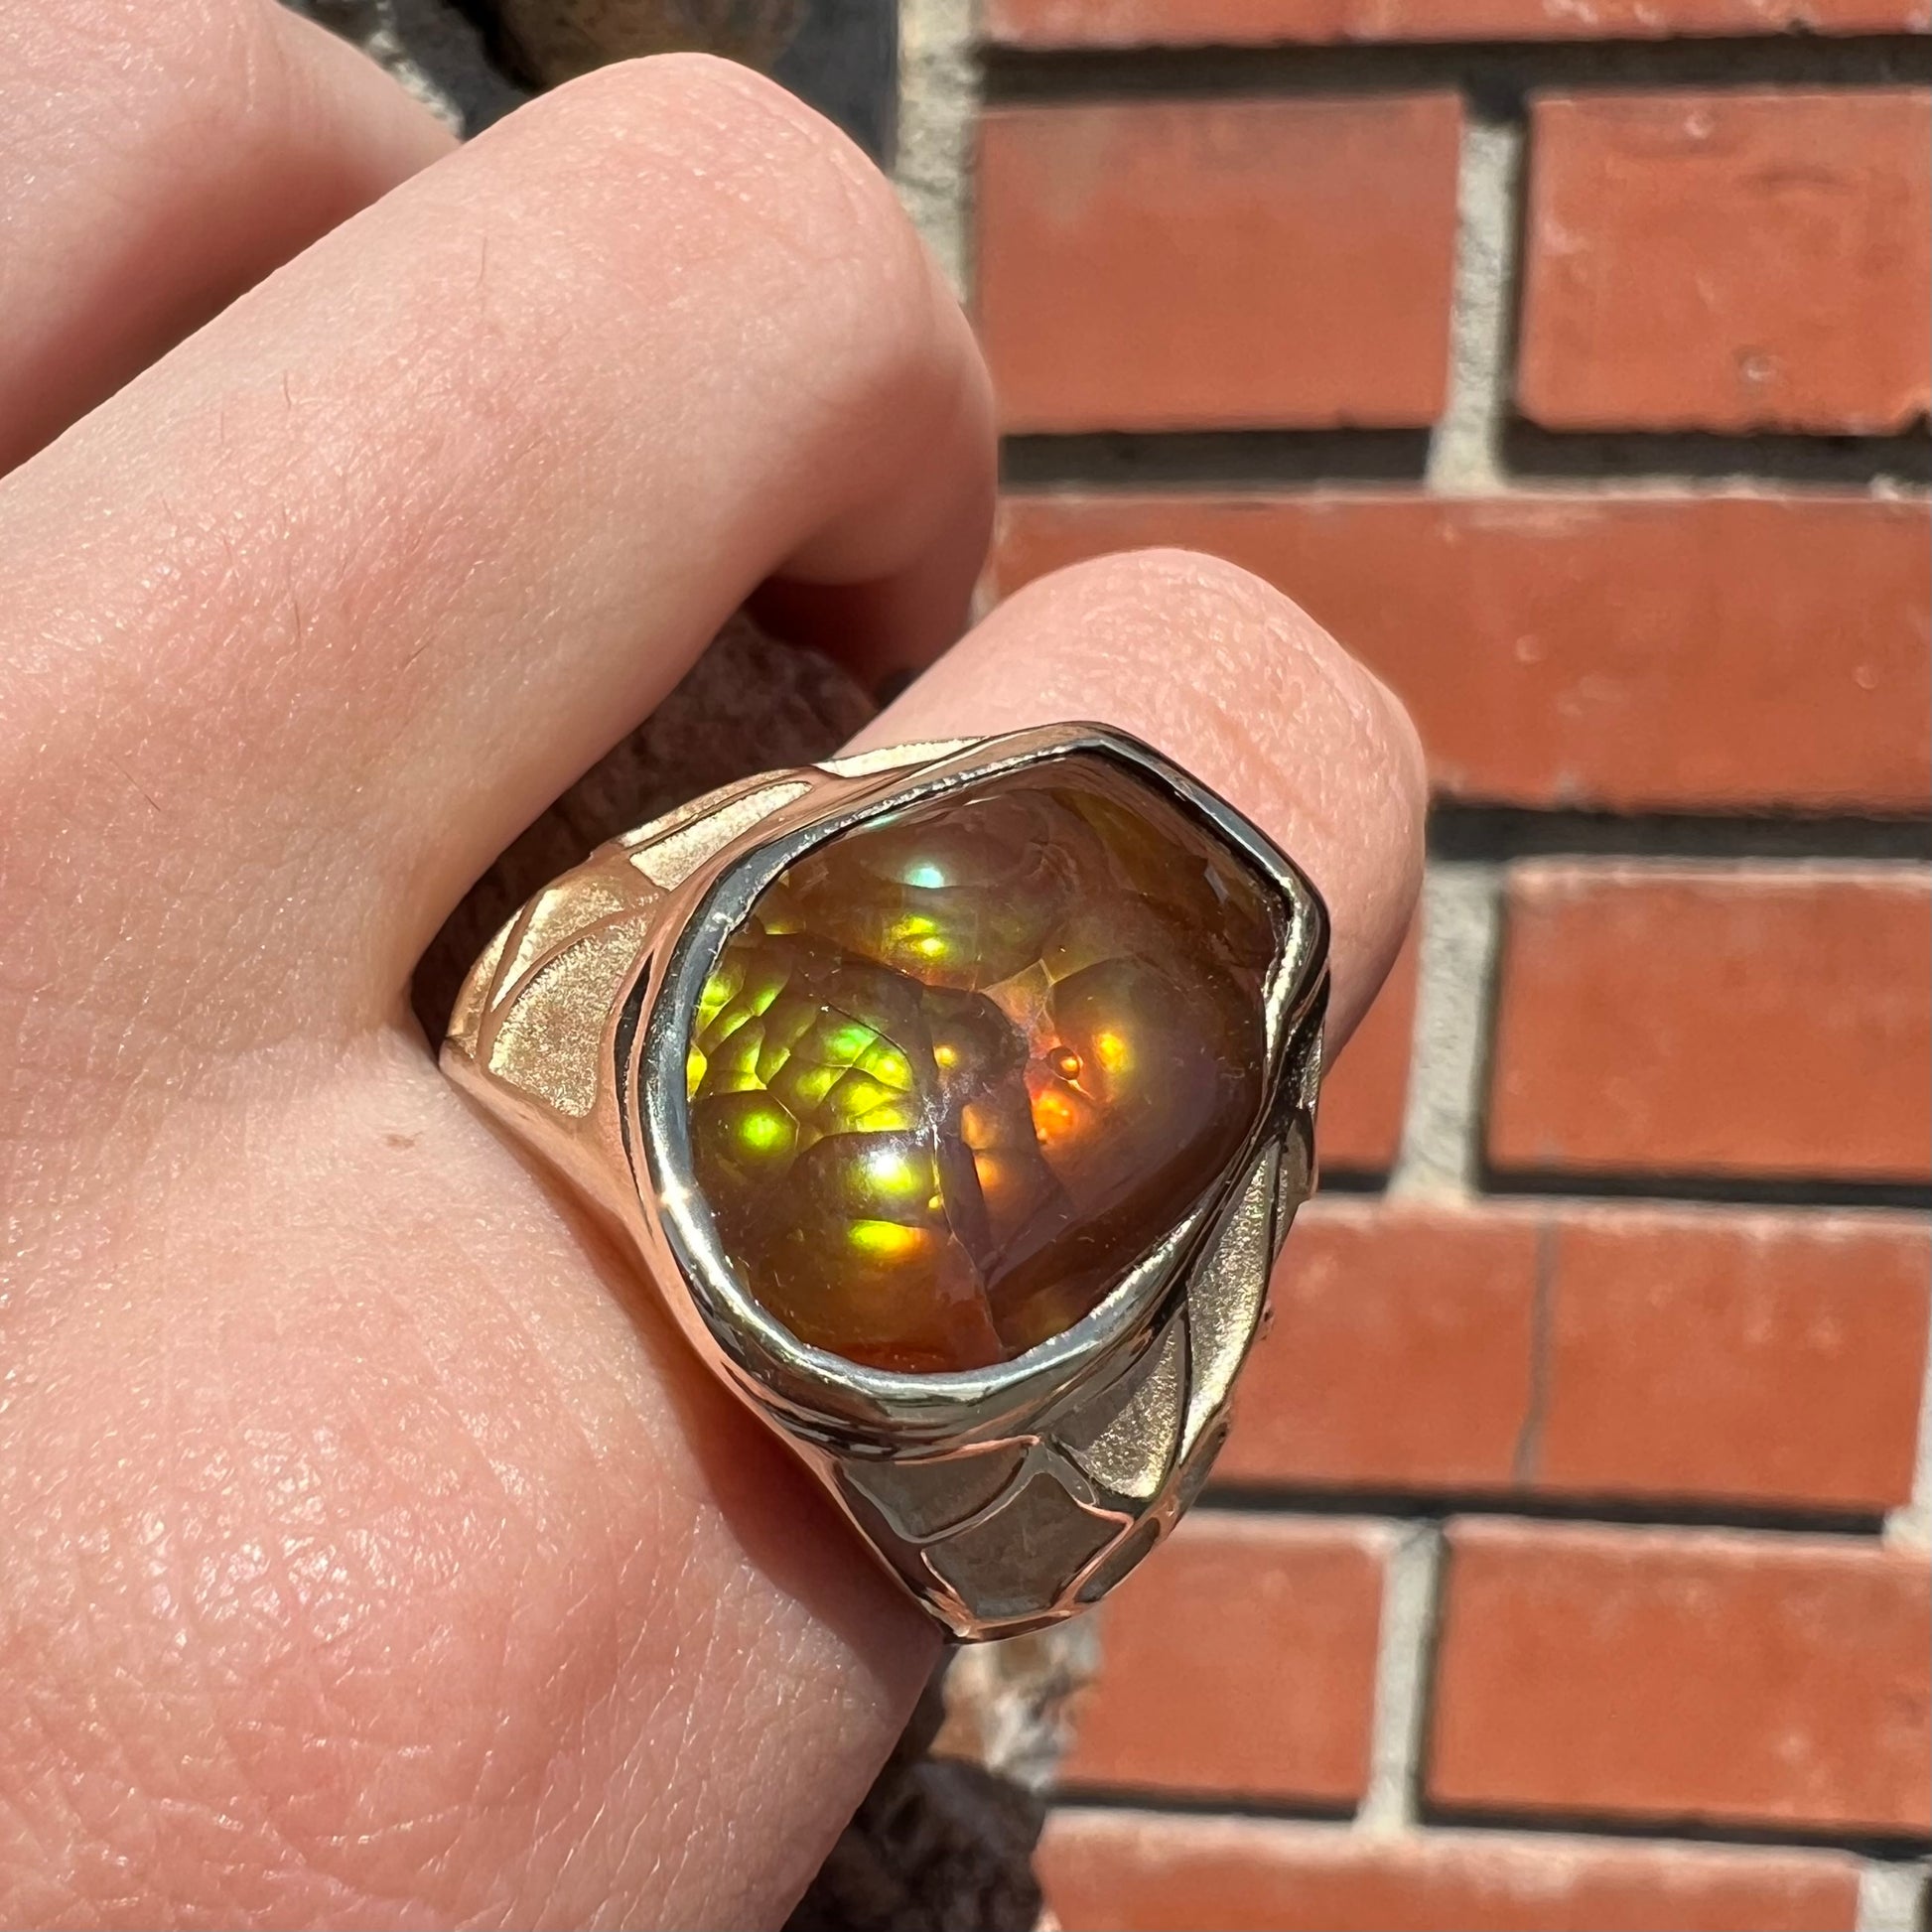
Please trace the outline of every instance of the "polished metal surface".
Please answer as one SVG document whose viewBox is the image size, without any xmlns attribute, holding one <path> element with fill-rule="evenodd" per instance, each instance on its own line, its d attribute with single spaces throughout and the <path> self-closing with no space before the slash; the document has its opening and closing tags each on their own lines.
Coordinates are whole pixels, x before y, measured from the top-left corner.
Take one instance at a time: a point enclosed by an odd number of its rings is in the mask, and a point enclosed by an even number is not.
<svg viewBox="0 0 1932 1932">
<path fill-rule="evenodd" d="M 1008 1635 L 1070 1615 L 1099 1597 L 1157 1544 L 1199 1488 L 1224 1433 L 1235 1375 L 1264 1318 L 1269 1266 L 1312 1177 L 1313 1121 L 1326 991 L 1327 917 L 1316 893 L 1288 857 L 1231 806 L 1146 745 L 1099 726 L 1066 724 L 972 743 L 907 747 L 747 780 L 612 843 L 535 898 L 479 960 L 453 1018 L 444 1057 L 452 1076 L 613 1215 L 631 1239 L 699 1356 L 804 1459 L 883 1562 L 956 1637 Z M 910 1374 L 870 1367 L 797 1341 L 736 1279 L 691 1169 L 684 1061 L 701 991 L 722 950 L 766 886 L 807 849 L 868 818 L 959 793 L 987 776 L 1080 753 L 1120 761 L 1205 826 L 1268 887 L 1278 940 L 1264 995 L 1266 1073 L 1259 1117 L 1215 1185 L 1072 1327 L 1008 1362 L 969 1371 Z"/>
</svg>

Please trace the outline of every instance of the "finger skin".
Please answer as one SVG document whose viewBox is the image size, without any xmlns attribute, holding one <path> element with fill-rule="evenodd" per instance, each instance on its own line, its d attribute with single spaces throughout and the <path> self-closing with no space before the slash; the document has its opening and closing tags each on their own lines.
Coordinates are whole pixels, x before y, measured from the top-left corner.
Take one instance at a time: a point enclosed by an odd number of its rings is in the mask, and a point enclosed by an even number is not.
<svg viewBox="0 0 1932 1932">
<path fill-rule="evenodd" d="M 748 592 L 781 569 L 815 582 L 917 581 L 929 649 L 961 624 L 991 512 L 993 445 L 983 369 L 966 325 L 881 176 L 823 119 L 748 69 L 684 56 L 603 70 L 534 103 L 334 232 L 0 486 L 0 556 L 31 560 L 16 582 L 28 649 L 0 669 L 0 707 L 31 752 L 1 799 L 72 867 L 100 872 L 137 843 L 149 864 L 124 876 L 123 924 L 152 933 L 186 976 L 217 941 L 237 962 L 223 1007 L 195 1015 L 198 1031 L 247 1044 L 295 1004 L 311 1026 L 358 1029 L 388 1018 L 423 947 L 470 883 L 540 810 L 659 699 Z M 164 1026 L 167 975 L 148 971 L 115 993 Z M 234 894 L 237 876 L 274 882 L 266 897 Z"/>
<path fill-rule="evenodd" d="M 936 1633 L 874 1566 L 788 1456 L 695 1366 L 627 1266 L 404 1041 L 283 1061 L 245 1100 L 171 1122 L 114 1187 L 34 1253 L 35 1278 L 0 1317 L 10 1396 L 0 1427 L 0 1924 L 15 1925 L 701 1927 L 733 1932 L 780 1922 L 866 1790 L 937 1654 Z"/>
<path fill-rule="evenodd" d="M 0 484 L 11 653 L 0 669 L 0 899 L 24 912 L 0 985 L 0 1193 L 9 1203 L 0 1523 L 20 1558 L 0 1580 L 0 1919 L 68 1921 L 755 1925 L 783 1917 L 895 1736 L 934 1655 L 934 1635 L 771 1443 L 680 1354 L 631 1271 L 552 1186 L 478 1124 L 395 1018 L 412 955 L 471 873 L 664 687 L 743 594 L 771 571 L 874 588 L 935 642 L 964 607 L 991 500 L 985 380 L 964 327 L 879 182 L 803 110 L 741 71 L 689 61 L 606 73 L 549 100 L 329 239 Z"/>
<path fill-rule="evenodd" d="M 1091 718 L 1145 738 L 1241 808 L 1301 864 L 1327 901 L 1333 924 L 1329 1043 L 1345 1041 L 1395 958 L 1421 887 L 1426 779 L 1419 742 L 1401 703 L 1290 600 L 1234 565 L 1184 551 L 1152 551 L 1107 558 L 1058 572 L 1020 591 L 875 721 L 859 742 L 867 746 L 1016 730 L 1042 723 Z"/>
<path fill-rule="evenodd" d="M 21 462 L 278 264 L 454 145 L 432 116 L 357 53 L 268 0 L 39 0 L 0 11 L 0 474 Z"/>
<path fill-rule="evenodd" d="M 915 575 L 985 503 L 962 449 L 984 447 L 983 389 L 920 257 L 877 249 L 878 188 L 824 165 L 823 136 L 744 79 L 707 77 L 702 110 L 655 95 L 664 69 L 573 89 L 511 139 L 445 164 L 271 284 L 0 488 L 27 644 L 6 669 L 0 901 L 24 910 L 0 989 L 10 1134 L 0 1153 L 11 1247 L 0 1308 L 0 1526 L 15 1560 L 0 1569 L 0 1922 L 754 1925 L 780 1920 L 891 1742 L 934 1653 L 931 1634 L 770 1442 L 692 1365 L 630 1268 L 548 1180 L 480 1124 L 371 994 L 466 863 L 645 704 L 739 580 L 775 570 L 866 585 Z M 944 735 L 1094 714 L 1161 743 L 1285 840 L 1334 901 L 1341 1000 L 1359 1007 L 1413 890 L 1413 751 L 1397 715 L 1287 604 L 1225 567 L 1168 558 L 1035 586 L 903 699 L 876 736 Z M 638 189 L 658 151 L 704 162 L 702 217 Z M 343 294 L 352 254 L 380 292 L 364 309 Z M 733 87 L 769 112 L 749 154 Z"/>
<path fill-rule="evenodd" d="M 24 1227 L 34 1274 L 0 1311 L 15 1399 L 0 1417 L 0 1516 L 16 1555 L 0 1587 L 0 1921 L 750 1926 L 779 1921 L 896 1734 L 933 1655 L 932 1634 L 764 1435 L 698 1371 L 627 1265 L 397 1036 L 257 1061 L 227 1101 L 171 1114 L 124 1182 Z M 1397 945 L 1414 888 L 1421 768 L 1400 709 L 1288 602 L 1230 565 L 1160 553 L 1078 567 L 1017 596 L 880 721 L 868 742 L 1005 729 L 1068 714 L 1100 716 L 1152 739 L 1249 811 L 1311 868 L 1335 913 L 1340 1032 Z"/>
</svg>

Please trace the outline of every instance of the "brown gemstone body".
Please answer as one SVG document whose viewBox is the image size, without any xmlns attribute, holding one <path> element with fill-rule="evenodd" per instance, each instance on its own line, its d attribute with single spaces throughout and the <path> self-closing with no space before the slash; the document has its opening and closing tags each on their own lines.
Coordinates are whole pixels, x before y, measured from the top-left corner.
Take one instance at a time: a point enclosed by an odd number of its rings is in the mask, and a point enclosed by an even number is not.
<svg viewBox="0 0 1932 1932">
<path fill-rule="evenodd" d="M 722 952 L 696 1016 L 689 1067 L 690 1134 L 696 1177 L 742 1285 L 801 1341 L 874 1366 L 916 1372 L 962 1369 L 1007 1360 L 1071 1326 L 1214 1184 L 1255 1124 L 1264 1088 L 1263 987 L 1277 937 L 1262 885 L 1223 843 L 1121 762 L 1081 753 L 984 780 L 967 792 L 869 821 L 814 848 L 771 883 Z"/>
</svg>

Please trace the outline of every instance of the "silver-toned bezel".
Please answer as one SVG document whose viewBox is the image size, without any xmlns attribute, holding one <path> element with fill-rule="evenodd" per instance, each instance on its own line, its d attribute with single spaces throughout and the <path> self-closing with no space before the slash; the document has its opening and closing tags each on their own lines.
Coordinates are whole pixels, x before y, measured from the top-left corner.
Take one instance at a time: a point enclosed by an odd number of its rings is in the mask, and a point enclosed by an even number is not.
<svg viewBox="0 0 1932 1932">
<path fill-rule="evenodd" d="M 1211 1251 L 1238 1195 L 1266 1168 L 1268 1258 L 1312 1180 L 1312 1118 L 1326 978 L 1328 915 L 1312 886 L 1288 857 L 1237 810 L 1144 743 L 1103 727 L 1084 724 L 1041 728 L 935 752 L 928 759 L 873 770 L 865 759 L 823 767 L 847 783 L 779 805 L 718 851 L 673 891 L 656 918 L 652 944 L 623 993 L 612 1036 L 621 1120 L 640 1212 L 688 1290 L 677 1315 L 695 1346 L 814 1467 L 884 1559 L 957 1636 L 986 1636 L 1037 1625 L 1082 1607 L 1084 1586 L 1133 1540 L 1122 1575 L 1174 1519 L 1202 1478 L 1225 1422 L 1217 1410 L 1176 1447 L 1158 1492 L 1133 1498 L 1095 1483 L 1052 1437 L 1054 1422 L 1131 1379 L 1158 1339 L 1166 1347 L 1203 1256 Z M 1080 1322 L 1015 1360 L 982 1370 L 919 1376 L 871 1368 L 799 1342 L 747 1292 L 730 1267 L 691 1170 L 685 1064 L 700 994 L 724 947 L 765 888 L 804 852 L 869 819 L 955 794 L 994 775 L 1089 753 L 1125 765 L 1217 835 L 1266 887 L 1277 913 L 1277 953 L 1264 991 L 1266 1071 L 1262 1106 L 1239 1152 L 1194 1208 Z M 1009 1581 L 981 1600 L 936 1572 L 921 1553 L 989 1520 L 1048 1466 L 1079 1509 L 1101 1522 L 1120 1517 L 1119 1531 L 1064 1579 L 1042 1579 L 1035 1602 Z M 853 1498 L 870 1464 L 956 1464 L 992 1444 L 1024 1450 L 1007 1485 L 950 1527 L 881 1548 L 900 1532 L 889 1508 Z M 1257 1324 L 1263 1287 L 1252 1291 Z"/>
</svg>

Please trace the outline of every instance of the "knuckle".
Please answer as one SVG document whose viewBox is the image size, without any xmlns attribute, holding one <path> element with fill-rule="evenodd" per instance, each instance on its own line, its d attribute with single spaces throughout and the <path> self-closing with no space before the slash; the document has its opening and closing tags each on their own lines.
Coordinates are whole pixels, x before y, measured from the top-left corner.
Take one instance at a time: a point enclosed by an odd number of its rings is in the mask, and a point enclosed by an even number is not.
<svg viewBox="0 0 1932 1932">
<path fill-rule="evenodd" d="M 840 130 L 781 86 L 745 67 L 708 55 L 676 54 L 614 65 L 577 80 L 539 104 L 554 113 L 574 151 L 616 176 L 613 186 L 634 197 L 641 179 L 661 184 L 678 199 L 676 213 L 694 248 L 712 261 L 728 261 L 747 293 L 768 301 L 804 284 L 814 315 L 858 330 L 861 345 L 904 326 L 929 327 L 934 281 L 924 250 L 887 180 Z"/>
<path fill-rule="evenodd" d="M 777 83 L 740 65 L 708 55 L 664 55 L 607 68 L 579 82 L 586 108 L 604 117 L 621 145 L 643 147 L 647 163 L 668 161 L 670 172 L 696 184 L 709 183 L 753 219 L 776 207 L 808 238 L 828 243 L 827 252 L 846 253 L 854 248 L 894 250 L 911 239 L 911 230 L 886 178 L 838 128 Z"/>
<path fill-rule="evenodd" d="M 276 24 L 259 0 L 186 0 L 164 10 L 130 0 L 50 0 L 38 9 L 23 10 L 22 35 L 8 53 L 31 70 L 42 67 L 51 85 L 35 116 L 70 113 L 74 137 L 110 147 L 162 141 L 217 123 L 246 122 L 257 109 L 263 69 L 273 62 Z"/>
<path fill-rule="evenodd" d="M 1305 623 L 1309 621 L 1298 606 L 1264 578 L 1235 563 L 1208 553 L 1170 545 L 1127 553 L 1119 560 L 1142 586 L 1158 590 L 1168 602 L 1191 605 L 1210 612 L 1260 617 L 1275 624 L 1290 617 Z"/>
<path fill-rule="evenodd" d="M 1137 632 L 1153 624 L 1166 633 L 1182 632 L 1199 644 L 1225 638 L 1245 657 L 1264 644 L 1270 649 L 1340 655 L 1338 648 L 1293 601 L 1265 579 L 1235 563 L 1207 553 L 1176 547 L 1153 547 L 1115 553 L 1068 567 L 1051 578 L 1058 595 L 1067 595 L 1096 614 L 1100 624 L 1109 630 L 1125 625 Z"/>
<path fill-rule="evenodd" d="M 1385 773 L 1397 796 L 1418 806 L 1428 790 L 1424 756 L 1416 729 L 1400 699 L 1289 595 L 1268 580 L 1229 560 L 1176 546 L 1123 552 L 1069 567 L 1049 580 L 1091 617 L 1097 630 L 1114 638 L 1128 637 L 1133 651 L 1170 658 L 1175 635 L 1185 636 L 1196 696 L 1211 699 L 1230 716 L 1297 715 L 1316 692 L 1363 758 Z"/>
</svg>

